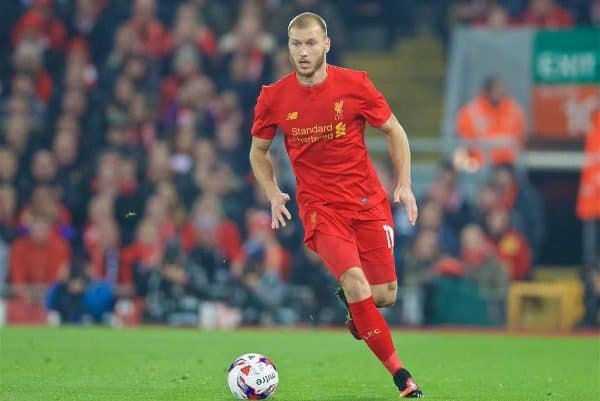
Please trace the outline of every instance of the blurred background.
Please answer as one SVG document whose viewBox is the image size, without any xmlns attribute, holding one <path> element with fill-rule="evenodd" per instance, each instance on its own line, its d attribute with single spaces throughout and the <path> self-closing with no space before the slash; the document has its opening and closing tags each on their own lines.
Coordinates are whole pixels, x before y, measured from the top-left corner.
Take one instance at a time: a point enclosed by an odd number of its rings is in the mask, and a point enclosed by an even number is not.
<svg viewBox="0 0 600 401">
<path fill-rule="evenodd" d="M 103 324 L 117 326 L 159 324 L 230 330 L 241 325 L 341 326 L 345 313 L 333 297 L 336 285 L 316 255 L 304 247 L 295 202 L 290 202 L 294 219 L 283 231 L 271 231 L 268 201 L 251 175 L 248 156 L 253 107 L 261 86 L 291 72 L 287 51 L 287 24 L 298 12 L 313 11 L 325 17 L 333 43 L 328 62 L 368 72 L 408 132 L 413 154 L 412 178 L 420 209 L 418 225 L 411 227 L 402 208 L 394 204 L 396 263 L 400 286 L 397 304 L 384 312 L 392 326 L 462 325 L 561 330 L 599 326 L 600 283 L 600 0 L 245 0 L 2 0 L 0 4 L 0 324 Z M 381 179 L 390 193 L 394 183 L 385 138 L 370 129 L 366 138 Z M 296 186 L 280 136 L 272 149 L 283 189 L 293 195 Z"/>
</svg>

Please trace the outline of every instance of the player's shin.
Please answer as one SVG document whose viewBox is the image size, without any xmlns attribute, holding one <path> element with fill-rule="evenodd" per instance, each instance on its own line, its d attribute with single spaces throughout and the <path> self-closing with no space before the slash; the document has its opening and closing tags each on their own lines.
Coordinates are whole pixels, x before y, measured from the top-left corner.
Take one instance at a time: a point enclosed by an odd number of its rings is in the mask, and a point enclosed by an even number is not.
<svg viewBox="0 0 600 401">
<path fill-rule="evenodd" d="M 386 368 L 392 375 L 402 368 L 403 366 L 396 352 L 392 339 L 389 327 L 375 304 L 372 296 L 360 301 L 349 303 L 349 308 L 356 326 L 361 337 Z"/>
</svg>

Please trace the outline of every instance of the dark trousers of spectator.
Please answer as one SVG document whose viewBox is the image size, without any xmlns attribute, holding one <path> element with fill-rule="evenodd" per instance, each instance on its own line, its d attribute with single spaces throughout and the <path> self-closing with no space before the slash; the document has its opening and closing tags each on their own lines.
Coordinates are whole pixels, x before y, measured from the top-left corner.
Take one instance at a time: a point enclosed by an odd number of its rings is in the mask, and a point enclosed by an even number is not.
<svg viewBox="0 0 600 401">
<path fill-rule="evenodd" d="M 114 289 L 106 283 L 97 281 L 91 281 L 83 293 L 73 293 L 69 291 L 67 285 L 63 283 L 57 283 L 50 287 L 46 295 L 46 306 L 48 310 L 52 310 L 58 312 L 63 323 L 76 324 L 82 323 L 85 315 L 89 316 L 95 323 L 101 323 L 105 315 L 113 310 L 115 302 Z"/>
</svg>

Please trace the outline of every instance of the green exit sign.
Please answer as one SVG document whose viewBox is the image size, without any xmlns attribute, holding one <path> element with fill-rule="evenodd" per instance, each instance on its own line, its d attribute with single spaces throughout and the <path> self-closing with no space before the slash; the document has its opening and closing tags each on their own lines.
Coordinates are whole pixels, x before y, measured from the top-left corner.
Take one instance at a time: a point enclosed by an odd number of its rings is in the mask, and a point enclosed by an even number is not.
<svg viewBox="0 0 600 401">
<path fill-rule="evenodd" d="M 586 29 L 584 30 L 558 31 L 543 31 L 537 32 L 534 42 L 533 62 L 532 64 L 534 81 L 539 84 L 581 84 L 600 83 L 600 30 L 594 29 Z"/>
</svg>

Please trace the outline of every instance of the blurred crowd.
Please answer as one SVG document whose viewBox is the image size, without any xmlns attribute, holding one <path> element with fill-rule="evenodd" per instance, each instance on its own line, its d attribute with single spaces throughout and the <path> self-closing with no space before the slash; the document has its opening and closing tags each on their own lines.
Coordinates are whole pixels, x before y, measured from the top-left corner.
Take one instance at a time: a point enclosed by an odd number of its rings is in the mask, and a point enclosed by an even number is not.
<svg viewBox="0 0 600 401">
<path fill-rule="evenodd" d="M 458 22 L 483 27 L 500 29 L 511 27 L 528 27 L 550 29 L 561 29 L 584 25 L 593 26 L 600 26 L 600 1 L 596 0 L 473 0 L 466 2 L 462 2 L 453 9 L 453 16 Z"/>
<path fill-rule="evenodd" d="M 449 161 L 441 165 L 435 180 L 419 200 L 419 218 L 415 227 L 408 224 L 403 208 L 397 208 L 394 214 L 396 225 L 396 249 L 398 273 L 401 282 L 400 297 L 399 323 L 415 325 L 442 323 L 456 323 L 499 325 L 505 323 L 505 311 L 508 288 L 511 282 L 531 279 L 534 265 L 544 238 L 544 208 L 538 194 L 525 177 L 518 174 L 511 164 L 498 164 L 491 168 L 489 176 L 479 187 L 474 199 L 469 199 L 461 188 L 461 177 Z"/>
<path fill-rule="evenodd" d="M 143 0 L 18 0 L 2 3 L 0 35 L 5 44 L 0 47 L 0 291 L 9 298 L 44 303 L 57 322 L 106 321 L 135 309 L 144 322 L 230 327 L 240 324 L 277 323 L 333 324 L 343 321 L 343 311 L 332 296 L 336 285 L 318 257 L 302 245 L 302 230 L 297 219 L 277 233 L 270 228 L 269 202 L 254 183 L 247 157 L 252 110 L 261 85 L 291 72 L 287 54 L 287 22 L 300 11 L 312 10 L 326 18 L 335 44 L 328 61 L 341 64 L 346 47 L 344 30 L 356 21 L 369 25 L 382 19 L 392 39 L 401 34 L 390 16 L 419 7 L 418 2 L 354 1 L 281 0 L 277 1 Z M 475 284 L 494 324 L 503 322 L 502 306 L 510 280 L 528 279 L 543 237 L 543 222 L 536 194 L 509 164 L 498 164 L 474 200 L 466 199 L 459 187 L 457 172 L 446 163 L 420 203 L 419 224 L 411 229 L 400 207 L 395 210 L 398 272 L 404 287 L 402 322 L 416 324 L 426 322 L 429 288 L 442 277 Z M 542 27 L 566 26 L 583 15 L 590 22 L 598 22 L 598 2 L 537 0 L 527 1 L 489 1 L 450 2 L 460 21 L 478 24 L 493 18 L 488 14 L 502 8 L 511 21 Z M 294 193 L 294 183 L 280 145 L 275 157 L 285 190 Z M 389 168 L 380 165 L 382 180 L 390 182 Z"/>
</svg>

